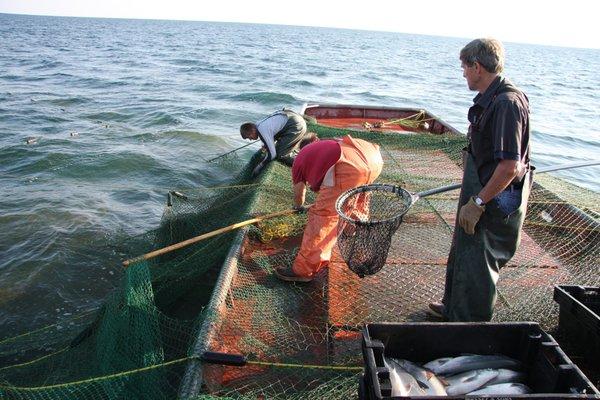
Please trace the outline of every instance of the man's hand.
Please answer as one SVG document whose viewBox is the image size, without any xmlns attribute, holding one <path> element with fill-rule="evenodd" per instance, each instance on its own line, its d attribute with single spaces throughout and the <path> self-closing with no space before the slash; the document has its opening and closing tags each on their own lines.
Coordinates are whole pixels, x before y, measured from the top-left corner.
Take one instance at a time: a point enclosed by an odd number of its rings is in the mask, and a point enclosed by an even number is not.
<svg viewBox="0 0 600 400">
<path fill-rule="evenodd" d="M 261 162 L 253 169 L 251 176 L 253 178 L 255 178 L 260 174 L 267 164 L 265 161 Z"/>
<path fill-rule="evenodd" d="M 268 164 L 270 161 L 269 154 L 266 154 L 263 158 L 253 170 L 251 174 L 251 176 L 253 179 L 257 177 Z"/>
<path fill-rule="evenodd" d="M 307 213 L 305 212 L 309 209 L 303 205 L 299 205 L 301 206 L 293 206 L 293 210 L 295 210 L 297 214 Z"/>
<path fill-rule="evenodd" d="M 306 184 L 301 181 L 293 185 L 294 200 L 293 203 L 295 205 L 303 205 L 305 202 L 306 188 Z"/>
<path fill-rule="evenodd" d="M 474 234 L 475 227 L 484 211 L 485 211 L 485 205 L 480 206 L 476 204 L 472 196 L 467 203 L 460 208 L 458 219 L 459 217 L 459 225 L 464 229 L 467 234 L 472 235 Z"/>
</svg>

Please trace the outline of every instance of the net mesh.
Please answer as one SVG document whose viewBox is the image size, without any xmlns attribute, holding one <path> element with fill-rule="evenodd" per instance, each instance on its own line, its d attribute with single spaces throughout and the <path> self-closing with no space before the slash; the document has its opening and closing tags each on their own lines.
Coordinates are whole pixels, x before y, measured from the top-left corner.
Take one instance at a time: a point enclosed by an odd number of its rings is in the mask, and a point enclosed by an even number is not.
<svg viewBox="0 0 600 400">
<path fill-rule="evenodd" d="M 392 239 L 387 261 L 378 273 L 359 280 L 336 251 L 328 268 L 307 285 L 281 283 L 273 273 L 275 267 L 291 265 L 300 245 L 306 215 L 292 215 L 215 237 L 123 270 L 121 285 L 106 300 L 101 309 L 12 337 L 0 337 L 0 398 L 19 399 L 93 399 L 214 398 L 318 398 L 341 399 L 356 397 L 362 358 L 360 348 L 360 330 L 367 321 L 426 321 L 427 302 L 438 300 L 443 294 L 445 264 L 453 231 L 458 192 L 449 192 L 424 198 L 410 208 Z M 531 196 L 520 251 L 500 273 L 500 293 L 493 321 L 538 321 L 545 330 L 555 334 L 558 321 L 558 307 L 553 300 L 553 284 L 600 286 L 599 214 L 600 195 L 569 184 L 551 174 L 537 175 Z M 249 179 L 256 157 L 240 170 L 241 161 L 235 154 L 218 160 L 223 169 L 238 174 L 229 186 L 180 190 L 184 196 L 172 195 L 159 228 L 122 244 L 119 249 L 124 259 L 247 219 L 256 214 L 288 209 L 293 197 L 289 168 L 273 162 L 256 183 Z M 413 193 L 461 181 L 462 136 L 356 132 L 352 135 L 381 145 L 385 166 L 379 181 L 399 185 Z M 204 350 L 247 355 L 249 363 L 242 367 L 201 364 L 197 357 Z M 568 353 L 597 386 L 600 382 L 597 365 L 588 365 L 580 354 Z M 347 132 L 314 124 L 309 127 L 323 138 L 341 136 Z M 568 338 L 559 337 L 561 346 L 569 350 Z"/>
</svg>

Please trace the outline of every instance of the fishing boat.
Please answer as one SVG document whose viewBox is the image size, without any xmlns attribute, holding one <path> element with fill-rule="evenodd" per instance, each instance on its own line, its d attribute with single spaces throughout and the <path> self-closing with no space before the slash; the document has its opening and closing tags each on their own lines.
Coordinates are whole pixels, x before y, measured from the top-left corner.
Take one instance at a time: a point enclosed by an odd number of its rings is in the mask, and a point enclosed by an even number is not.
<svg viewBox="0 0 600 400">
<path fill-rule="evenodd" d="M 289 166 L 271 162 L 257 180 L 250 174 L 261 156 L 258 151 L 249 162 L 240 152 L 218 158 L 219 167 L 237 176 L 228 185 L 169 191 L 160 227 L 117 249 L 126 259 L 200 236 L 204 239 L 152 258 L 138 257 L 128 264 L 121 283 L 98 311 L 12 337 L 0 339 L 0 398 L 134 398 L 339 399 L 356 398 L 363 366 L 360 334 L 367 322 L 427 322 L 426 304 L 442 297 L 446 262 L 453 231 L 458 191 L 450 191 L 422 199 L 410 209 L 392 240 L 386 263 L 378 273 L 361 278 L 351 271 L 336 249 L 329 266 L 307 285 L 282 282 L 274 274 L 275 267 L 292 264 L 300 244 L 307 216 L 290 210 L 293 196 Z M 553 285 L 565 284 L 600 287 L 600 245 L 600 194 L 570 184 L 547 173 L 536 176 L 519 252 L 502 271 L 494 322 L 536 321 L 549 333 L 557 328 L 558 310 L 553 301 Z M 380 144 L 385 166 L 378 182 L 395 184 L 413 193 L 461 182 L 461 152 L 467 137 L 431 113 L 423 109 L 325 104 L 313 102 L 302 108 L 310 129 L 323 139 L 350 135 Z M 580 366 L 596 385 L 600 384 L 598 366 Z M 314 195 L 308 194 L 307 203 L 314 201 Z M 278 218 L 259 218 L 276 213 Z"/>
<path fill-rule="evenodd" d="M 292 215 L 241 229 L 233 239 L 192 350 L 197 357 L 187 365 L 179 394 L 184 398 L 206 394 L 218 397 L 239 396 L 243 398 L 344 398 L 355 397 L 362 363 L 360 344 L 361 330 L 366 323 L 378 321 L 407 322 L 427 321 L 427 303 L 442 298 L 446 260 L 452 236 L 458 193 L 454 191 L 431 197 L 412 208 L 394 237 L 385 267 L 378 273 L 361 279 L 349 270 L 336 250 L 328 268 L 307 284 L 291 284 L 279 281 L 273 273 L 275 267 L 291 264 L 300 244 L 305 216 Z M 546 329 L 554 329 L 557 323 L 556 311 L 552 301 L 552 286 L 575 279 L 582 284 L 599 285 L 600 277 L 590 274 L 589 261 L 598 262 L 599 227 L 596 213 L 598 195 L 545 175 L 534 188 L 520 250 L 503 271 L 499 287 L 501 294 L 494 321 L 537 321 Z M 309 128 L 323 138 L 347 134 L 381 144 L 385 170 L 377 181 L 397 184 L 413 192 L 459 182 L 462 175 L 460 151 L 465 144 L 465 136 L 439 118 L 422 109 L 306 103 L 302 111 L 309 122 Z M 292 200 L 289 168 L 273 162 L 260 181 L 260 189 L 256 191 L 250 206 L 250 213 L 269 212 L 288 207 Z"/>
</svg>

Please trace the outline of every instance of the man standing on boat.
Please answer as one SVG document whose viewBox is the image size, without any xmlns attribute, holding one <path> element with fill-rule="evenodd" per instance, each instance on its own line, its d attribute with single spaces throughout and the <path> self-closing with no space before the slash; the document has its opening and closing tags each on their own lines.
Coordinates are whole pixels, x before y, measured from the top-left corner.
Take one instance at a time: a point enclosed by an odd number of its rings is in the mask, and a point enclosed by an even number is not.
<svg viewBox="0 0 600 400">
<path fill-rule="evenodd" d="M 268 163 L 276 159 L 291 167 L 300 142 L 307 134 L 307 126 L 303 117 L 291 110 L 284 109 L 274 113 L 255 123 L 247 122 L 240 126 L 241 137 L 245 139 L 256 140 L 260 138 L 267 152 L 265 156 L 252 172 L 253 177 L 257 176 L 266 167 Z"/>
<path fill-rule="evenodd" d="M 468 134 L 469 144 L 463 158 L 464 172 L 452 244 L 447 263 L 444 298 L 441 303 L 431 303 L 429 307 L 432 314 L 451 321 L 491 321 L 497 294 L 496 286 L 500 270 L 514 255 L 518 247 L 532 181 L 532 169 L 529 164 L 530 148 L 529 106 L 527 97 L 507 79 L 500 75 L 504 64 L 504 50 L 502 44 L 494 39 L 476 39 L 465 46 L 460 53 L 461 66 L 469 89 L 478 92 L 468 113 L 470 124 Z"/>
<path fill-rule="evenodd" d="M 319 271 L 328 265 L 337 238 L 338 215 L 335 209 L 335 202 L 340 195 L 347 190 L 362 185 L 371 183 L 380 175 L 383 165 L 383 161 L 378 145 L 347 135 L 339 140 L 320 140 L 302 147 L 292 166 L 292 176 L 295 208 L 301 211 L 304 203 L 307 183 L 313 191 L 318 193 L 315 203 L 308 211 L 308 218 L 299 252 L 291 266 L 277 268 L 275 274 L 284 281 L 303 282 L 310 282 Z"/>
</svg>

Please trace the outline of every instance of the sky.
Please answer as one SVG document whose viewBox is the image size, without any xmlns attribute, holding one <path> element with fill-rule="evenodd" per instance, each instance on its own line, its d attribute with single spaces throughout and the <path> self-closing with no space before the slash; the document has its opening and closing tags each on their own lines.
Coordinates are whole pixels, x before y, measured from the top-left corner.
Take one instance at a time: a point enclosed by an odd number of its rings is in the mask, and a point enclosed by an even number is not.
<svg viewBox="0 0 600 400">
<path fill-rule="evenodd" d="M 512 0 L 489 1 L 481 0 L 418 0 L 414 1 L 390 0 L 308 0 L 300 1 L 251 0 L 75 0 L 0 0 L 0 12 L 7 13 L 66 16 L 213 21 L 332 27 L 422 34 L 465 38 L 494 37 L 506 42 L 529 43 L 569 47 L 600 48 L 600 27 L 596 10 L 591 8 L 597 0 L 546 1 Z"/>
</svg>

